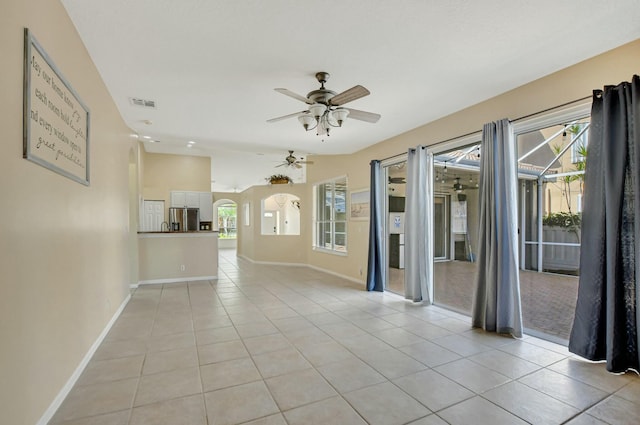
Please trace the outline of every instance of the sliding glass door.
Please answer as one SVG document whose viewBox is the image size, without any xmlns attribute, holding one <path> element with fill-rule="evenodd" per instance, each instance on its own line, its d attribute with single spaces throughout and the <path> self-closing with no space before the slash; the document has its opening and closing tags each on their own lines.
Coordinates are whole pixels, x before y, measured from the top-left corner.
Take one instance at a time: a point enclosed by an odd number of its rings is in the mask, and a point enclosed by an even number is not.
<svg viewBox="0 0 640 425">
<path fill-rule="evenodd" d="M 386 225 L 387 247 L 387 285 L 386 290 L 402 295 L 405 293 L 405 248 L 404 244 L 405 230 L 404 224 L 405 220 L 406 182 L 407 175 L 406 164 L 405 159 L 391 164 L 386 164 L 383 168 L 385 173 L 386 185 Z"/>
<path fill-rule="evenodd" d="M 470 314 L 472 305 L 474 279 L 476 272 L 475 260 L 477 244 L 478 185 L 479 167 L 478 144 L 475 143 L 452 151 L 437 153 L 434 157 L 434 234 L 433 238 L 434 250 L 434 303 L 462 313 Z"/>
<path fill-rule="evenodd" d="M 449 224 L 448 209 L 449 196 L 441 194 L 434 194 L 434 256 L 435 260 L 445 260 L 449 258 L 449 254 L 448 250 L 449 244 Z"/>
</svg>

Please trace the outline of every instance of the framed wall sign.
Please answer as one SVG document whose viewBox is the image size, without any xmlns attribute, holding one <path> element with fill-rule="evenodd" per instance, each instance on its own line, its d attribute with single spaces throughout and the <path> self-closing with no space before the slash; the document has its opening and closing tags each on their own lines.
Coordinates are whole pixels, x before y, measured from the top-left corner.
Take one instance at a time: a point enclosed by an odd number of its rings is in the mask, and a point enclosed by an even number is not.
<svg viewBox="0 0 640 425">
<path fill-rule="evenodd" d="M 75 181 L 88 186 L 90 181 L 89 162 L 89 131 L 90 113 L 88 109 L 29 30 L 24 28 L 24 72 L 23 157 Z"/>
<path fill-rule="evenodd" d="M 350 196 L 350 220 L 368 220 L 370 215 L 370 210 L 369 212 L 370 204 L 370 193 L 369 189 L 361 189 L 363 190 L 351 191 Z"/>
</svg>

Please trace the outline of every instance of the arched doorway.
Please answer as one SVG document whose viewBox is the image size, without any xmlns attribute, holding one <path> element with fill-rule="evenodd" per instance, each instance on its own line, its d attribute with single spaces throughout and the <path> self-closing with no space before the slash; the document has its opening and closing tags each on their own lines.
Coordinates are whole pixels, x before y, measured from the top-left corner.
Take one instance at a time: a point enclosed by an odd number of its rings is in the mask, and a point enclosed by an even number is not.
<svg viewBox="0 0 640 425">
<path fill-rule="evenodd" d="M 237 249 L 237 203 L 229 199 L 220 199 L 213 203 L 213 229 L 219 231 L 219 240 L 218 245 L 219 249 Z"/>
<path fill-rule="evenodd" d="M 262 204 L 261 235 L 300 235 L 300 198 L 294 195 L 286 193 L 277 193 L 262 200 Z"/>
</svg>

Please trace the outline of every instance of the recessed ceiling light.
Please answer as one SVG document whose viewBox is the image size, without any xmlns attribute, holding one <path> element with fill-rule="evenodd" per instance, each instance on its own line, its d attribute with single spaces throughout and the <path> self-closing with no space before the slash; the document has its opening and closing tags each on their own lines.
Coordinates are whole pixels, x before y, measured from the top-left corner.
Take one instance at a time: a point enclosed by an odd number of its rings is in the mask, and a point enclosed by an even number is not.
<svg viewBox="0 0 640 425">
<path fill-rule="evenodd" d="M 151 143 L 158 143 L 161 141 L 155 140 L 147 140 Z"/>
<path fill-rule="evenodd" d="M 147 140 L 152 138 L 149 136 L 143 136 L 143 139 L 147 139 Z"/>
</svg>

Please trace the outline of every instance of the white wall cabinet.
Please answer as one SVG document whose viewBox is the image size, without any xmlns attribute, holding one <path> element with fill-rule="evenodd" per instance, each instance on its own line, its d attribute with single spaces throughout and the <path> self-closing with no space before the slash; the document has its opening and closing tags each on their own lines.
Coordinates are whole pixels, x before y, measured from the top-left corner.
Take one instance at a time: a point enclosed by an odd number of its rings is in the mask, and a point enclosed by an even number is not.
<svg viewBox="0 0 640 425">
<path fill-rule="evenodd" d="M 171 207 L 182 207 L 199 208 L 200 221 L 213 221 L 213 213 L 212 196 L 211 192 L 178 191 L 171 191 L 170 195 Z"/>
<path fill-rule="evenodd" d="M 187 205 L 186 202 L 186 192 L 182 191 L 171 191 L 170 198 L 171 207 L 184 207 Z"/>
<path fill-rule="evenodd" d="M 209 192 L 199 192 L 200 221 L 213 221 L 213 209 L 212 194 Z"/>
<path fill-rule="evenodd" d="M 181 207 L 200 208 L 200 193 L 211 193 L 209 192 L 202 192 L 180 191 L 171 191 L 170 197 L 171 199 L 171 207 Z"/>
<path fill-rule="evenodd" d="M 186 206 L 192 208 L 201 208 L 200 203 L 200 192 L 185 192 L 186 194 Z"/>
</svg>

